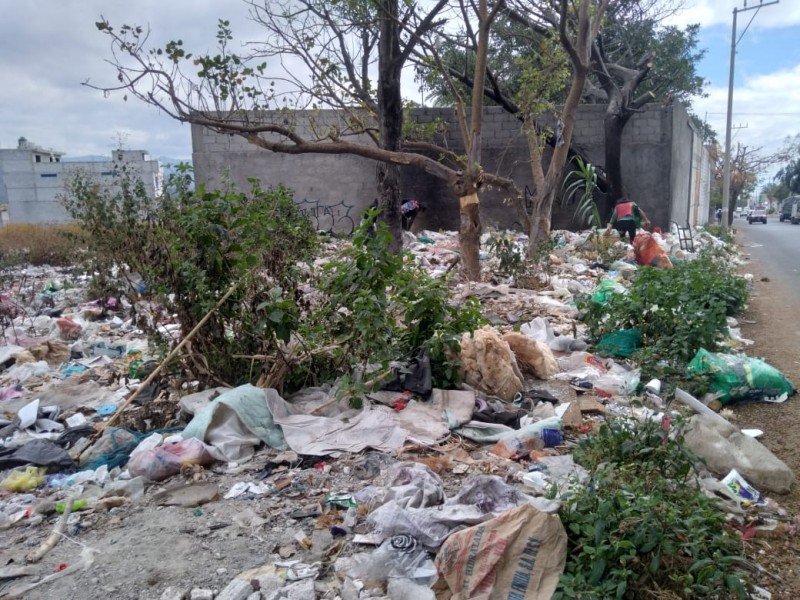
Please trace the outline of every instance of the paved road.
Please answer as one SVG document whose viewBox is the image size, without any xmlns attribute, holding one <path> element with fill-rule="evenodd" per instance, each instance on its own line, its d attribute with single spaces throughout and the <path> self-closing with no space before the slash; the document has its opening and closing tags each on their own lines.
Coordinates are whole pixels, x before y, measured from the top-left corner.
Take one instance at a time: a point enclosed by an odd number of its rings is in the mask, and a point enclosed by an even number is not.
<svg viewBox="0 0 800 600">
<path fill-rule="evenodd" d="M 763 270 L 763 274 L 773 279 L 796 297 L 800 299 L 800 225 L 793 225 L 787 221 L 782 223 L 777 218 L 769 215 L 767 224 L 755 223 L 749 225 L 744 218 L 735 218 L 733 224 L 739 233 L 739 239 L 744 251 L 750 254 L 753 264 Z"/>
</svg>

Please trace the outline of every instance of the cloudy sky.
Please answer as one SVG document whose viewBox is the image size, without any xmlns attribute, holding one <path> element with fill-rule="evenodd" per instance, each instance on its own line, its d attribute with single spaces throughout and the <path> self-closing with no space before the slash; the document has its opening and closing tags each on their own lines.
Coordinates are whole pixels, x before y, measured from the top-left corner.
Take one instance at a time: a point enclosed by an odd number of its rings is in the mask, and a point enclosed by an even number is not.
<svg viewBox="0 0 800 600">
<path fill-rule="evenodd" d="M 102 14 L 114 24 L 133 23 L 149 25 L 156 42 L 182 37 L 188 50 L 205 51 L 213 47 L 217 18 L 229 18 L 239 40 L 254 40 L 260 31 L 249 19 L 246 2 L 233 0 L 45 0 L 30 1 L 0 0 L 3 17 L 0 21 L 0 147 L 14 147 L 20 135 L 39 144 L 65 151 L 70 155 L 107 154 L 122 140 L 127 147 L 146 149 L 154 156 L 178 158 L 191 158 L 190 127 L 176 123 L 154 109 L 134 101 L 124 102 L 120 92 L 105 99 L 102 93 L 80 85 L 87 79 L 98 85 L 114 83 L 114 70 L 103 61 L 110 55 L 106 38 L 97 31 L 94 24 Z M 760 9 L 738 46 L 734 100 L 734 141 L 775 151 L 787 136 L 800 133 L 800 12 L 800 0 L 781 0 L 780 4 Z M 732 10 L 743 5 L 743 0 L 687 0 L 687 8 L 674 18 L 677 23 L 701 23 L 701 44 L 708 52 L 700 67 L 701 74 L 709 80 L 708 97 L 694 100 L 694 112 L 708 120 L 724 141 Z M 741 34 L 755 10 L 740 14 L 738 28 Z"/>
</svg>

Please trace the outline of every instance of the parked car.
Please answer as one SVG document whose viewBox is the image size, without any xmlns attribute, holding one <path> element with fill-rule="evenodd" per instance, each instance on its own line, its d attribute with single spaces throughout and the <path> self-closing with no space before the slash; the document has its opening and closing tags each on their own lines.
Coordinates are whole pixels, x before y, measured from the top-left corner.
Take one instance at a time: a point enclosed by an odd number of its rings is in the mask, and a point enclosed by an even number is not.
<svg viewBox="0 0 800 600">
<path fill-rule="evenodd" d="M 798 201 L 793 203 L 791 210 L 790 220 L 792 224 L 796 224 L 800 223 L 800 198 Z"/>
<path fill-rule="evenodd" d="M 752 224 L 754 222 L 761 222 L 767 225 L 767 211 L 763 208 L 754 208 L 750 213 L 747 218 L 749 224 Z"/>
<path fill-rule="evenodd" d="M 780 214 L 779 218 L 780 222 L 792 220 L 792 216 L 793 210 L 794 205 L 800 202 L 800 196 L 790 196 L 784 200 L 781 207 Z"/>
</svg>

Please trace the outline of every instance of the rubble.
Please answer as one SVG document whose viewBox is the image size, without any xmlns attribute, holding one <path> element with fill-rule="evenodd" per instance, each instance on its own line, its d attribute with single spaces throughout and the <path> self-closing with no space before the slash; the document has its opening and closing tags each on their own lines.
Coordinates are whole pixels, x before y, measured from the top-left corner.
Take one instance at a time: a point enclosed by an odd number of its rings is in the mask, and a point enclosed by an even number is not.
<svg viewBox="0 0 800 600">
<path fill-rule="evenodd" d="M 459 357 L 465 386 L 458 390 L 431 389 L 416 393 L 404 387 L 366 393 L 359 409 L 336 395 L 336 389 L 311 387 L 284 398 L 277 389 L 252 386 L 199 388 L 171 374 L 144 385 L 161 363 L 130 315 L 135 308 L 140 318 L 161 319 L 159 307 L 84 297 L 87 281 L 57 269 L 29 269 L 15 274 L 27 283 L 1 301 L 16 308 L 4 329 L 5 345 L 0 352 L 0 474 L 1 559 L 18 562 L 62 527 L 38 566 L 7 571 L 11 586 L 0 585 L 0 595 L 26 591 L 33 598 L 59 597 L 248 600 L 299 598 L 444 598 L 479 589 L 487 598 L 499 597 L 492 589 L 514 589 L 525 598 L 550 598 L 566 562 L 566 534 L 557 515 L 562 497 L 586 484 L 589 475 L 570 456 L 578 440 L 611 417 L 661 421 L 666 415 L 659 381 L 640 394 L 640 372 L 634 363 L 592 355 L 574 297 L 594 294 L 599 303 L 624 290 L 643 259 L 618 240 L 605 240 L 623 258 L 605 262 L 588 235 L 557 231 L 548 277 L 539 280 L 535 290 L 516 287 L 516 280 L 494 276 L 489 258 L 485 283 L 455 285 L 454 299 L 479 298 L 493 323 L 461 337 Z M 695 416 L 685 440 L 719 479 L 732 472 L 762 491 L 785 492 L 795 476 L 762 445 L 722 419 Z M 458 254 L 454 234 L 425 232 L 405 242 L 419 263 L 436 276 L 444 276 Z M 672 234 L 649 236 L 648 250 L 661 266 L 692 258 Z M 141 556 L 153 573 L 113 574 L 123 560 Z M 180 331 L 178 323 L 161 322 L 164 333 Z M 534 536 L 543 540 L 536 553 L 527 544 Z M 481 566 L 472 573 L 462 567 L 467 559 Z M 698 244 L 718 244 L 718 240 L 699 237 Z"/>
</svg>

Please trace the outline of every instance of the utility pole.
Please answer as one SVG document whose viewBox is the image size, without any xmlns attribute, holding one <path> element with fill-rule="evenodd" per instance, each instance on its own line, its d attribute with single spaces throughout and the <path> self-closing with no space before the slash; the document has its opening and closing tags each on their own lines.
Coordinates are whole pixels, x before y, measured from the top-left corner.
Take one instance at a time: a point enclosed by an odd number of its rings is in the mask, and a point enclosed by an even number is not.
<svg viewBox="0 0 800 600">
<path fill-rule="evenodd" d="M 747 7 L 747 0 L 744 0 L 744 8 L 734 8 L 731 42 L 730 64 L 726 127 L 723 185 L 722 214 L 721 226 L 727 229 L 729 208 L 731 175 L 731 139 L 734 74 L 736 47 L 759 10 L 763 7 L 778 4 L 779 0 L 765 3 L 761 0 L 759 4 L 755 6 Z M 737 20 L 737 13 L 756 10 L 739 39 L 736 38 Z"/>
</svg>

